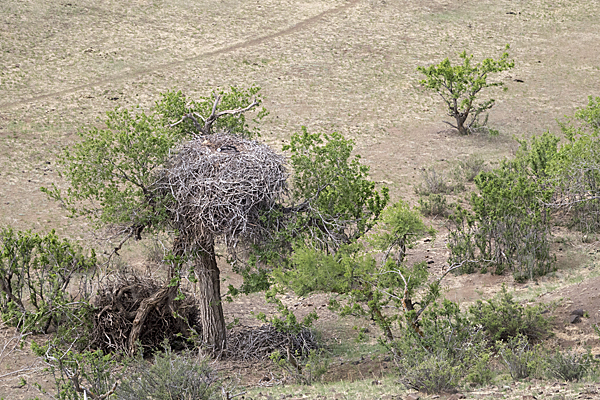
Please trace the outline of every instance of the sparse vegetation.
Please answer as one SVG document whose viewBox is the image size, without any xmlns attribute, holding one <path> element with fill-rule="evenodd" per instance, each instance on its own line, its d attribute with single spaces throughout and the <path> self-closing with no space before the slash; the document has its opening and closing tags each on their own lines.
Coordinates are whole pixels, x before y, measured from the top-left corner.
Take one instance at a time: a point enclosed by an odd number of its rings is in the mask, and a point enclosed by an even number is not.
<svg viewBox="0 0 600 400">
<path fill-rule="evenodd" d="M 447 217 L 450 213 L 450 205 L 448 204 L 446 196 L 439 194 L 431 194 L 427 196 L 421 196 L 419 200 L 419 209 L 422 214 L 427 217 L 433 217 L 437 216 L 442 217 Z"/>
<path fill-rule="evenodd" d="M 19 251 L 0 255 L 0 399 L 37 398 L 106 400 L 122 398 L 303 398 L 401 399 L 416 390 L 456 397 L 569 398 L 598 396 L 598 336 L 595 332 L 598 277 L 598 148 L 600 98 L 584 99 L 599 68 L 593 65 L 598 43 L 579 39 L 593 36 L 599 23 L 600 3 L 577 0 L 527 3 L 527 9 L 494 1 L 466 2 L 459 8 L 415 2 L 353 1 L 269 2 L 268 7 L 239 2 L 148 2 L 99 4 L 7 0 L 0 3 L 0 15 L 9 35 L 0 35 L 0 169 L 3 241 Z M 254 209 L 246 196 L 257 192 L 244 186 L 233 201 L 230 175 L 211 175 L 216 165 L 230 173 L 243 152 L 240 145 L 261 138 L 280 161 L 281 190 Z M 226 317 L 226 342 L 198 324 L 196 301 L 206 301 L 201 310 Z M 537 135 L 579 104 L 584 106 L 560 121 L 561 131 Z M 208 282 L 220 289 L 230 286 L 226 297 L 206 296 Z M 445 109 L 460 137 L 437 122 Z M 273 305 L 243 294 L 267 290 Z M 69 163 L 77 165 L 81 186 L 70 183 Z M 90 160 L 76 152 L 92 142 L 97 148 Z M 40 185 L 64 202 L 50 202 L 37 191 Z M 70 264 L 70 257 L 86 259 L 87 267 L 55 267 Z M 66 147 L 73 158 L 61 165 L 55 156 Z M 496 103 L 490 98 L 505 84 L 510 91 Z M 502 52 L 510 39 L 518 65 Z M 219 206 L 200 193 L 208 185 Z M 236 143 L 214 141 L 217 135 L 235 137 Z M 213 149 L 219 161 L 211 162 L 202 150 Z M 39 254 L 66 254 L 51 263 Z M 215 221 L 233 222 L 225 235 Z M 467 47 L 469 53 L 438 62 Z M 259 170 L 252 167 L 240 175 L 245 179 Z M 98 258 L 94 261 L 87 247 L 96 246 Z M 448 276 L 452 271 L 487 274 Z M 492 53 L 502 56 L 476 64 Z M 134 324 L 140 335 L 129 335 Z"/>
<path fill-rule="evenodd" d="M 451 182 L 448 176 L 437 171 L 433 168 L 422 169 L 421 174 L 423 182 L 417 186 L 415 190 L 418 195 L 445 194 L 459 192 L 465 190 L 464 185 L 460 182 Z"/>
<path fill-rule="evenodd" d="M 209 365 L 208 360 L 201 358 L 197 354 L 185 353 L 175 353 L 167 346 L 164 353 L 157 353 L 151 364 L 142 359 L 138 360 L 128 378 L 123 380 L 116 392 L 116 399 L 123 400 L 215 400 L 222 398 L 220 391 L 221 387 L 217 373 Z"/>
</svg>

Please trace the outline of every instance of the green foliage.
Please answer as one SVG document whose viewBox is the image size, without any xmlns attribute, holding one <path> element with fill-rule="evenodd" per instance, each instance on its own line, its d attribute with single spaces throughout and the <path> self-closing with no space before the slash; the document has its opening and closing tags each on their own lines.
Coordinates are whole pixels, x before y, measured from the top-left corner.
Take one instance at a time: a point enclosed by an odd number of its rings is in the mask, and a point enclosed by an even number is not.
<svg viewBox="0 0 600 400">
<path fill-rule="evenodd" d="M 291 354 L 283 355 L 278 351 L 273 352 L 269 357 L 274 363 L 284 374 L 289 376 L 294 380 L 296 384 L 305 385 L 311 385 L 316 382 L 320 382 L 323 376 L 329 370 L 329 359 L 323 350 L 311 350 L 308 355 L 304 356 L 299 354 Z"/>
<path fill-rule="evenodd" d="M 460 131 L 458 132 L 464 135 L 471 133 L 471 128 L 479 114 L 491 108 L 494 103 L 494 99 L 478 102 L 477 100 L 482 90 L 491 87 L 503 86 L 502 82 L 488 82 L 488 75 L 508 70 L 514 67 L 514 62 L 509 59 L 508 53 L 504 52 L 498 60 L 488 58 L 477 64 L 472 65 L 473 54 L 469 57 L 465 51 L 458 56 L 462 59 L 462 65 L 453 66 L 448 58 L 438 64 L 427 67 L 418 67 L 418 71 L 424 74 L 426 78 L 418 82 L 423 86 L 436 92 L 440 95 L 448 107 L 448 115 L 456 119 L 456 125 L 449 124 Z M 505 49 L 508 50 L 508 44 Z"/>
<path fill-rule="evenodd" d="M 548 206 L 553 194 L 552 188 L 547 185 L 540 167 L 547 160 L 552 144 L 557 145 L 551 137 L 545 137 L 540 140 L 533 140 L 531 151 L 523 144 L 516 160 L 502 162 L 500 167 L 488 172 L 483 171 L 474 179 L 479 193 L 472 193 L 471 201 L 472 213 L 458 206 L 451 218 L 455 228 L 450 231 L 449 242 L 452 263 L 464 263 L 463 272 L 472 272 L 478 262 L 483 264 L 484 268 L 494 264 L 496 273 L 501 273 L 506 269 L 511 270 L 517 280 L 521 281 L 544 275 L 552 270 L 554 258 L 550 255 L 550 215 Z"/>
<path fill-rule="evenodd" d="M 484 335 L 461 313 L 458 304 L 445 300 L 440 304 L 434 303 L 423 313 L 417 331 L 414 327 L 410 315 L 406 315 L 406 323 L 401 333 L 395 341 L 388 345 L 394 357 L 399 370 L 400 382 L 409 388 L 429 393 L 449 392 L 457 389 L 465 379 L 484 381 L 488 379 L 482 371 L 481 359 L 491 357 L 486 349 Z"/>
<path fill-rule="evenodd" d="M 267 301 L 268 302 L 276 305 L 277 309 L 281 316 L 274 316 L 270 318 L 263 313 L 256 314 L 258 319 L 264 322 L 274 326 L 277 331 L 292 335 L 297 335 L 303 331 L 310 328 L 314 322 L 318 319 L 318 315 L 314 311 L 307 314 L 302 321 L 298 322 L 297 318 L 293 312 L 288 307 L 283 304 L 281 300 L 276 297 L 276 290 L 272 289 L 266 293 Z"/>
<path fill-rule="evenodd" d="M 43 357 L 49 366 L 49 370 L 53 375 L 56 388 L 56 394 L 53 398 L 64 400 L 98 399 L 105 398 L 114 392 L 119 378 L 127 363 L 118 365 L 118 360 L 111 354 L 103 354 L 102 350 L 92 351 L 87 351 L 62 350 L 49 343 L 42 346 L 32 343 L 32 349 L 37 355 Z"/>
<path fill-rule="evenodd" d="M 403 262 L 407 248 L 412 248 L 415 241 L 426 235 L 435 236 L 435 231 L 431 228 L 426 226 L 423 221 L 421 215 L 418 210 L 413 209 L 405 202 L 401 200 L 386 208 L 382 214 L 381 220 L 378 225 L 378 230 L 370 239 L 371 243 L 375 248 L 386 252 L 386 257 L 392 250 L 397 249 L 398 253 L 396 260 L 398 264 Z"/>
<path fill-rule="evenodd" d="M 221 399 L 221 395 L 218 391 L 219 387 L 219 381 L 216 373 L 209 365 L 207 360 L 199 359 L 197 355 L 185 353 L 179 354 L 173 353 L 169 347 L 165 347 L 165 353 L 156 353 L 154 363 L 150 364 L 144 360 L 139 360 L 129 378 L 124 380 L 118 387 L 115 398 L 119 400 L 211 400 Z"/>
<path fill-rule="evenodd" d="M 558 200 L 556 204 L 563 207 L 568 207 L 571 218 L 571 225 L 587 233 L 596 232 L 600 227 L 600 116 L 600 97 L 594 98 L 590 97 L 588 105 L 577 110 L 574 115 L 561 124 L 562 133 L 566 136 L 567 142 L 562 146 L 548 167 L 549 173 L 556 185 Z"/>
<path fill-rule="evenodd" d="M 494 299 L 484 301 L 479 300 L 469 308 L 469 312 L 471 320 L 482 326 L 488 337 L 491 342 L 503 341 L 505 342 L 517 336 L 523 336 L 531 343 L 539 341 L 548 335 L 550 329 L 549 324 L 549 320 L 543 315 L 547 308 L 540 305 L 534 306 L 524 306 L 515 301 L 512 294 L 508 292 L 504 284 L 501 291 Z"/>
<path fill-rule="evenodd" d="M 337 294 L 337 298 L 331 298 L 330 308 L 342 315 L 368 316 L 379 324 L 388 340 L 393 340 L 392 325 L 399 319 L 399 314 L 382 312 L 388 307 L 404 310 L 408 307 L 412 309 L 415 297 L 419 297 L 424 308 L 439 295 L 439 287 L 437 283 L 427 284 L 428 271 L 424 263 L 407 266 L 403 261 L 407 250 L 420 237 L 434 233 L 431 229 L 425 226 L 418 212 L 412 209 L 405 203 L 401 201 L 385 209 L 373 234 L 369 236 L 368 240 L 373 248 L 384 252 L 384 260 L 379 262 L 358 243 L 342 246 L 334 253 L 329 253 L 304 245 L 298 245 L 294 247 L 289 266 L 283 266 L 274 271 L 273 275 L 276 281 L 290 288 L 300 295 L 304 295 L 317 291 Z"/>
<path fill-rule="evenodd" d="M 489 352 L 482 350 L 478 355 L 474 363 L 466 376 L 466 381 L 467 381 L 477 386 L 486 386 L 490 385 L 494 378 L 495 373 L 491 366 L 493 359 L 493 355 Z"/>
<path fill-rule="evenodd" d="M 354 142 L 337 133 L 329 135 L 311 134 L 303 126 L 301 132 L 293 134 L 289 145 L 284 146 L 282 150 L 290 152 L 290 164 L 293 168 L 291 197 L 293 202 L 300 204 L 294 227 L 298 231 L 310 231 L 313 244 L 321 243 L 318 247 L 334 249 L 343 244 L 348 244 L 361 237 L 373 227 L 389 199 L 388 189 L 384 187 L 380 192 L 376 190 L 374 182 L 369 179 L 369 167 L 361 164 L 359 155 L 352 155 Z"/>
<path fill-rule="evenodd" d="M 0 311 L 2 318 L 7 324 L 18 327 L 21 332 L 47 332 L 50 327 L 65 329 L 70 322 L 82 326 L 91 307 L 88 302 L 90 293 L 70 294 L 72 279 L 78 274 L 88 272 L 96 266 L 95 252 L 86 257 L 81 247 L 65 239 L 61 241 L 53 230 L 45 236 L 29 232 L 15 231 L 10 228 L 4 228 L 0 233 Z"/>
<path fill-rule="evenodd" d="M 172 127 L 178 135 L 199 134 L 209 134 L 215 132 L 227 132 L 234 135 L 250 139 L 260 137 L 260 122 L 269 112 L 263 107 L 259 109 L 262 99 L 259 87 L 253 86 L 247 89 L 234 87 L 233 86 L 226 90 L 213 91 L 209 96 L 202 96 L 195 100 L 189 99 L 180 91 L 170 91 L 161 95 L 161 99 L 156 105 L 156 112 L 160 117 L 161 124 L 166 127 L 172 125 L 181 119 L 180 123 Z M 244 109 L 251 105 L 253 99 L 258 103 L 256 116 L 252 120 L 253 124 L 252 128 L 248 123 L 246 113 L 227 114 L 220 117 L 213 123 L 209 132 L 201 132 L 190 117 L 182 120 L 183 115 L 194 115 L 200 124 L 204 126 L 204 120 L 210 117 L 217 95 L 220 99 L 215 110 L 216 113 L 232 110 L 239 110 Z"/>
<path fill-rule="evenodd" d="M 532 376 L 541 378 L 544 370 L 544 355 L 542 349 L 538 346 L 532 347 L 526 336 L 518 335 L 508 339 L 506 342 L 497 342 L 498 351 L 513 380 L 520 380 Z"/>
</svg>

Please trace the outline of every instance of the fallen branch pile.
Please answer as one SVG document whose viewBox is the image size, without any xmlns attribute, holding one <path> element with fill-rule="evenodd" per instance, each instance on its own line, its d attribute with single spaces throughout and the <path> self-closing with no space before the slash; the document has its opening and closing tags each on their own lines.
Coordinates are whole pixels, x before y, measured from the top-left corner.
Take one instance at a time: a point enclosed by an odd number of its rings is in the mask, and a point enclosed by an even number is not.
<svg viewBox="0 0 600 400">
<path fill-rule="evenodd" d="M 290 354 L 297 358 L 308 356 L 310 351 L 318 349 L 318 343 L 312 331 L 305 329 L 296 335 L 280 332 L 271 325 L 266 324 L 259 327 L 246 327 L 236 328 L 229 332 L 227 349 L 223 351 L 222 357 L 245 361 L 261 360 L 266 358 L 275 351 L 279 351 L 283 356 Z"/>
<path fill-rule="evenodd" d="M 97 310 L 94 316 L 94 327 L 91 338 L 92 347 L 107 352 L 129 352 L 133 351 L 131 338 L 132 332 L 136 332 L 133 346 L 137 340 L 144 349 L 152 349 L 161 347 L 165 338 L 173 347 L 184 338 L 190 337 L 191 329 L 199 331 L 198 318 L 198 309 L 194 296 L 186 295 L 183 300 L 175 299 L 177 292 L 168 286 L 162 285 L 150 278 L 145 278 L 134 276 L 117 276 L 98 290 L 94 303 Z M 143 318 L 138 317 L 143 314 Z"/>
</svg>

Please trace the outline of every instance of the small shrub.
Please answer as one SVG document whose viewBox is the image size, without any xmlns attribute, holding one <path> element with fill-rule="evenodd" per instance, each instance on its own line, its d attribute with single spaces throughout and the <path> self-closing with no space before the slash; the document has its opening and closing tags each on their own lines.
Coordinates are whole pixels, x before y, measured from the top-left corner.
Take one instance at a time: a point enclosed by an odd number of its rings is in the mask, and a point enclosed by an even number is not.
<svg viewBox="0 0 600 400">
<path fill-rule="evenodd" d="M 419 210 L 423 215 L 428 217 L 432 216 L 447 217 L 449 214 L 449 205 L 445 196 L 441 194 L 430 194 L 430 195 L 421 197 L 419 200 Z"/>
<path fill-rule="evenodd" d="M 501 291 L 494 299 L 485 301 L 479 300 L 474 305 L 469 308 L 470 317 L 473 322 L 481 325 L 488 336 L 489 340 L 493 342 L 500 341 L 506 342 L 515 337 L 520 336 L 526 337 L 528 341 L 532 343 L 540 340 L 548 334 L 549 330 L 549 320 L 542 314 L 545 310 L 542 305 L 526 307 L 516 302 L 504 285 Z"/>
<path fill-rule="evenodd" d="M 5 228 L 0 233 L 0 315 L 7 324 L 17 327 L 21 332 L 40 332 L 45 333 L 52 327 L 57 329 L 68 321 L 78 319 L 83 308 L 89 308 L 90 293 L 87 286 L 82 286 L 80 292 L 76 295 L 69 293 L 71 281 L 75 275 L 92 269 L 97 263 L 93 250 L 90 256 L 85 255 L 81 247 L 67 240 L 60 240 L 54 231 L 44 235 L 34 234 L 29 231 L 14 231 L 10 228 Z"/>
<path fill-rule="evenodd" d="M 483 367 L 476 364 L 486 357 L 490 358 L 486 348 L 484 335 L 462 315 L 457 304 L 444 299 L 442 305 L 432 304 L 428 310 L 424 311 L 417 327 L 412 322 L 415 316 L 407 315 L 405 324 L 400 335 L 396 341 L 388 345 L 394 357 L 399 370 L 400 382 L 409 388 L 429 393 L 450 392 L 456 390 L 469 374 Z"/>
<path fill-rule="evenodd" d="M 32 350 L 47 362 L 49 371 L 53 374 L 57 394 L 53 398 L 61 400 L 79 400 L 86 399 L 99 400 L 109 398 L 115 391 L 118 382 L 126 363 L 117 368 L 117 361 L 113 355 L 106 355 L 101 350 L 76 352 L 71 350 L 66 351 L 56 346 L 56 340 L 51 340 L 43 346 L 32 343 Z"/>
<path fill-rule="evenodd" d="M 463 161 L 459 160 L 454 172 L 456 180 L 463 180 L 467 182 L 473 182 L 475 178 L 480 172 L 485 170 L 485 160 L 478 156 L 473 155 Z"/>
<path fill-rule="evenodd" d="M 553 269 L 555 259 L 550 252 L 550 216 L 549 209 L 545 204 L 551 200 L 552 191 L 541 184 L 534 170 L 533 163 L 527 164 L 522 158 L 514 161 L 504 161 L 499 168 L 486 172 L 480 172 L 474 180 L 479 193 L 472 193 L 471 202 L 472 212 L 458 207 L 451 217 L 451 221 L 454 225 L 449 234 L 448 246 L 451 252 L 450 263 L 454 264 L 478 262 L 482 265 L 496 265 L 496 273 L 509 269 L 518 281 L 545 275 Z"/>
<path fill-rule="evenodd" d="M 454 184 L 449 182 L 449 178 L 445 174 L 439 173 L 432 166 L 431 168 L 423 169 L 421 173 L 423 181 L 416 189 L 416 193 L 420 195 L 445 194 L 456 192 L 464 190 L 464 186 L 459 183 Z"/>
<path fill-rule="evenodd" d="M 579 353 L 574 351 L 564 352 L 557 351 L 547 358 L 547 369 L 550 377 L 567 381 L 579 381 L 591 371 L 596 362 L 590 352 L 584 353 Z"/>
<path fill-rule="evenodd" d="M 510 374 L 513 380 L 520 380 L 532 376 L 536 376 L 543 368 L 542 355 L 539 347 L 533 348 L 529 342 L 527 337 L 522 335 L 518 335 L 505 342 L 497 342 L 498 351 Z"/>
<path fill-rule="evenodd" d="M 329 360 L 323 350 L 311 350 L 308 355 L 303 355 L 299 353 L 293 354 L 288 350 L 284 355 L 280 351 L 276 351 L 271 354 L 269 358 L 283 371 L 285 375 L 289 376 L 294 380 L 296 384 L 305 385 L 310 385 L 321 380 L 322 376 L 329 370 Z"/>
<path fill-rule="evenodd" d="M 157 353 L 152 365 L 143 360 L 139 360 L 130 378 L 123 381 L 117 390 L 116 395 L 116 400 L 207 400 L 220 399 L 222 395 L 217 391 L 219 381 L 217 375 L 209 366 L 207 361 L 187 353 L 176 354 L 167 346 L 164 353 Z"/>
<path fill-rule="evenodd" d="M 495 373 L 490 367 L 491 362 L 492 354 L 488 353 L 482 351 L 467 375 L 466 380 L 478 386 L 485 386 L 489 385 L 492 381 L 494 377 Z"/>
</svg>

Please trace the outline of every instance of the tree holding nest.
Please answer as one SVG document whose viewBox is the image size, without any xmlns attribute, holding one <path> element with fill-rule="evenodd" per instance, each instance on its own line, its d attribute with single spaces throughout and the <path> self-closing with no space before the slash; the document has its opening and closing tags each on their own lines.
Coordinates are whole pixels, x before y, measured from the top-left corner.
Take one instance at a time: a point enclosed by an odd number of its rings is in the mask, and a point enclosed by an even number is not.
<svg viewBox="0 0 600 400">
<path fill-rule="evenodd" d="M 127 311 L 135 315 L 129 335 L 128 351 L 134 352 L 147 318 L 153 310 L 171 310 L 179 290 L 179 270 L 184 259 L 190 259 L 196 266 L 204 296 L 199 304 L 202 336 L 206 344 L 217 350 L 225 346 L 225 329 L 219 291 L 219 272 L 216 266 L 214 240 L 219 235 L 232 244 L 231 234 L 251 237 L 248 225 L 253 223 L 259 207 L 267 206 L 286 181 L 283 159 L 265 147 L 241 137 L 259 136 L 258 129 L 250 129 L 244 114 L 260 105 L 259 88 L 241 89 L 232 88 L 229 92 L 215 93 L 198 101 L 190 101 L 180 92 L 166 92 L 149 112 L 139 109 L 117 109 L 107 113 L 104 130 L 94 127 L 82 129 L 79 134 L 82 139 L 64 152 L 59 161 L 69 185 L 65 192 L 54 186 L 43 191 L 62 202 L 73 215 L 87 215 L 99 228 L 108 229 L 110 238 L 118 241 L 111 255 L 117 253 L 130 238 L 140 239 L 145 231 L 175 231 L 169 274 L 170 281 L 136 304 L 136 310 Z M 224 186 L 248 189 L 245 193 L 223 190 Z M 216 129 L 227 131 L 229 135 L 209 135 Z M 217 201 L 220 205 L 211 208 L 205 201 Z M 276 182 L 266 183 L 271 172 Z M 264 110 L 258 112 L 257 119 L 267 114 Z M 210 216 L 205 213 L 214 211 L 218 213 Z M 264 183 L 265 187 L 253 187 Z"/>
<path fill-rule="evenodd" d="M 243 293 L 268 288 L 268 272 L 273 265 L 284 261 L 299 243 L 333 253 L 342 245 L 356 240 L 374 226 L 389 197 L 386 188 L 379 193 L 368 176 L 368 170 L 353 153 L 353 142 L 338 135 L 309 134 L 306 129 L 293 135 L 289 146 L 283 148 L 291 153 L 292 172 L 288 174 L 284 157 L 275 153 L 267 146 L 250 139 L 260 133 L 246 123 L 245 114 L 261 104 L 257 88 L 242 90 L 233 88 L 196 102 L 189 101 L 179 92 L 166 92 L 149 113 L 139 110 L 116 110 L 108 113 L 105 129 L 89 128 L 79 132 L 82 139 L 63 154 L 60 161 L 70 186 L 64 194 L 55 186 L 45 191 L 77 215 L 88 215 L 101 227 L 108 227 L 119 242 L 114 248 L 114 254 L 131 238 L 140 239 L 143 232 L 164 231 L 173 233 L 169 281 L 142 300 L 134 302 L 136 310 L 127 310 L 128 315 L 135 315 L 128 340 L 128 351 L 133 353 L 147 318 L 152 315 L 177 312 L 173 307 L 178 296 L 181 264 L 188 259 L 199 282 L 199 315 L 203 344 L 218 353 L 226 347 L 226 330 L 221 302 L 220 275 L 216 260 L 215 243 L 224 245 L 232 259 L 240 262 L 235 267 L 244 277 Z M 267 113 L 263 109 L 257 113 L 256 122 Z"/>
</svg>

